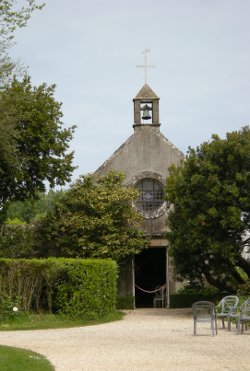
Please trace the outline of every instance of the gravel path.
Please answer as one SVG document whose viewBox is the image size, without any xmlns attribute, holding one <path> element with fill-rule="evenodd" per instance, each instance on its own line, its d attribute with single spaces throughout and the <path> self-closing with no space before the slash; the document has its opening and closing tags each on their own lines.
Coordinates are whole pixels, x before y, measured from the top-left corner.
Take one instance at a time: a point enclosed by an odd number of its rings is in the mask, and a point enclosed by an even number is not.
<svg viewBox="0 0 250 371">
<path fill-rule="evenodd" d="M 160 370 L 177 371 L 221 371 L 225 370 L 240 371 L 250 371 L 250 329 L 242 335 L 236 335 L 234 325 L 231 332 L 221 329 L 219 322 L 218 336 L 210 336 L 211 332 L 208 324 L 198 323 L 198 336 L 193 337 L 193 322 L 190 310 L 180 309 L 138 309 L 133 311 L 126 311 L 126 315 L 123 320 L 110 323 L 93 326 L 65 329 L 25 331 L 0 332 L 0 344 L 26 348 L 45 355 L 55 366 L 57 371 L 73 371 L 118 370 L 135 371 L 139 370 L 148 371 Z"/>
</svg>

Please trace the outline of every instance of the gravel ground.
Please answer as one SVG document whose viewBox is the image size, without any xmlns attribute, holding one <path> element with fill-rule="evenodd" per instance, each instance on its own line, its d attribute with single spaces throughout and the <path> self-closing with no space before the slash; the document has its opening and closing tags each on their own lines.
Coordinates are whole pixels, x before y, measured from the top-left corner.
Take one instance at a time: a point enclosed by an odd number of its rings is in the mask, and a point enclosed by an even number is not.
<svg viewBox="0 0 250 371">
<path fill-rule="evenodd" d="M 52 363 L 58 371 L 72 371 L 119 370 L 134 371 L 138 370 L 149 371 L 157 370 L 180 371 L 221 371 L 225 370 L 240 371 L 250 371 L 250 330 L 245 331 L 243 335 L 236 335 L 234 325 L 231 332 L 221 328 L 221 323 L 218 324 L 218 335 L 213 337 L 208 324 L 198 323 L 198 336 L 193 337 L 193 322 L 190 310 L 184 309 L 137 309 L 133 311 L 127 311 L 123 320 L 110 323 L 93 326 L 65 329 L 25 331 L 0 332 L 0 344 L 30 349 L 46 356 Z"/>
</svg>

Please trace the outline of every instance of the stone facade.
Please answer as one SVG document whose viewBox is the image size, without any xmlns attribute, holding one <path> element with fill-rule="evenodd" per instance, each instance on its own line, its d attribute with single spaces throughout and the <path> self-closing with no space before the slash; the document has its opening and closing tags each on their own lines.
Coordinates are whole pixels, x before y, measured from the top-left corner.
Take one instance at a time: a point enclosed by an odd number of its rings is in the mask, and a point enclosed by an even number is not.
<svg viewBox="0 0 250 371">
<path fill-rule="evenodd" d="M 161 190 L 169 173 L 168 169 L 171 164 L 178 165 L 184 156 L 168 139 L 164 137 L 160 131 L 159 114 L 159 99 L 149 86 L 145 84 L 134 99 L 134 132 L 114 153 L 114 154 L 97 169 L 96 173 L 100 174 L 104 174 L 112 170 L 116 170 L 125 173 L 125 183 L 132 186 L 139 187 L 146 187 L 141 189 L 145 199 L 140 205 L 144 220 L 144 227 L 151 238 L 151 243 L 148 253 L 149 257 L 144 256 L 140 262 L 140 257 L 132 259 L 121 267 L 120 274 L 119 295 L 124 296 L 131 295 L 139 298 L 136 279 L 140 280 L 140 285 L 150 285 L 144 289 L 152 289 L 153 284 L 167 282 L 168 286 L 168 294 L 175 289 L 171 265 L 169 262 L 167 250 L 167 242 L 165 238 L 167 213 L 169 209 L 169 205 L 165 202 L 160 200 Z M 158 276 L 157 270 L 157 266 L 163 264 L 165 273 L 157 278 L 148 279 L 151 273 L 141 273 L 137 276 L 136 270 L 142 272 L 144 263 L 146 265 L 150 263 L 147 259 L 151 260 L 152 266 L 152 272 L 155 268 L 155 276 Z M 150 185 L 156 189 L 147 190 Z M 149 307 L 152 298 L 146 303 Z M 139 268 L 136 265 L 138 260 Z M 143 301 L 138 305 L 143 305 Z M 151 249 L 159 249 L 154 251 Z"/>
</svg>

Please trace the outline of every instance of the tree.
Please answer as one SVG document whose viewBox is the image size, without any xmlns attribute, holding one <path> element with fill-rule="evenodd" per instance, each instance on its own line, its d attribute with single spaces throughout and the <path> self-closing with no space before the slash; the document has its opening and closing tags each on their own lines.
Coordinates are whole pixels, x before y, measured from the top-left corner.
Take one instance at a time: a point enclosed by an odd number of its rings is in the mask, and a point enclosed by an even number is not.
<svg viewBox="0 0 250 371">
<path fill-rule="evenodd" d="M 10 204 L 7 212 L 8 224 L 18 221 L 21 223 L 27 223 L 29 224 L 37 221 L 42 219 L 48 212 L 48 211 L 52 209 L 58 200 L 63 195 L 64 191 L 60 190 L 55 191 L 51 189 L 48 193 L 38 193 L 37 199 L 27 199 L 23 201 L 16 201 Z"/>
<path fill-rule="evenodd" d="M 112 172 L 104 176 L 89 175 L 80 177 L 63 196 L 59 201 L 55 208 L 45 217 L 40 228 L 39 238 L 41 242 L 41 250 L 43 250 L 43 256 L 86 257 L 103 258 L 111 258 L 117 260 L 139 252 L 148 245 L 148 239 L 140 228 L 142 219 L 140 213 L 132 206 L 132 202 L 139 196 L 135 189 L 123 185 L 124 176 L 120 173 Z"/>
<path fill-rule="evenodd" d="M 8 54 L 9 49 L 13 46 L 14 33 L 17 28 L 21 28 L 26 26 L 27 22 L 31 16 L 32 12 L 37 9 L 42 9 L 44 4 L 37 5 L 35 0 L 25 0 L 26 5 L 19 7 L 16 6 L 17 1 L 13 0 L 1 0 L 0 7 L 0 88 L 2 88 L 9 79 L 12 74 L 16 69 L 18 67 L 16 62 L 11 59 Z"/>
<path fill-rule="evenodd" d="M 40 251 L 36 248 L 37 234 L 37 230 L 39 227 L 39 221 L 46 216 L 48 212 L 52 210 L 57 202 L 63 195 L 65 191 L 62 190 L 58 191 L 51 190 L 47 193 L 39 193 L 36 200 L 32 199 L 21 201 L 17 201 L 10 204 L 7 214 L 8 220 L 2 225 L 0 237 L 0 257 L 11 258 L 35 258 L 40 256 Z"/>
<path fill-rule="evenodd" d="M 69 142 L 72 138 L 75 126 L 63 130 L 61 103 L 57 102 L 54 97 L 55 85 L 49 86 L 43 84 L 37 87 L 32 86 L 28 77 L 26 77 L 20 82 L 14 79 L 10 86 L 0 93 L 0 130 L 1 134 L 0 153 L 0 224 L 5 220 L 7 208 L 9 203 L 14 200 L 23 200 L 29 198 L 35 197 L 37 192 L 45 192 L 45 181 L 47 181 L 52 189 L 56 185 L 63 185 L 70 180 L 72 173 L 75 168 L 72 166 L 73 152 L 68 153 Z"/>
<path fill-rule="evenodd" d="M 250 238 L 248 234 L 250 227 L 250 130 L 248 126 L 239 131 L 227 133 L 226 139 L 220 139 L 218 135 L 213 135 L 211 142 L 206 142 L 195 149 L 190 148 L 187 157 L 180 168 L 172 167 L 166 183 L 166 199 L 175 205 L 169 215 L 168 222 L 170 231 L 167 235 L 170 242 L 178 276 L 190 280 L 203 282 L 205 278 L 209 283 L 218 288 L 230 292 L 234 292 L 250 278 L 250 261 L 243 256 L 244 249 L 249 249 Z"/>
</svg>

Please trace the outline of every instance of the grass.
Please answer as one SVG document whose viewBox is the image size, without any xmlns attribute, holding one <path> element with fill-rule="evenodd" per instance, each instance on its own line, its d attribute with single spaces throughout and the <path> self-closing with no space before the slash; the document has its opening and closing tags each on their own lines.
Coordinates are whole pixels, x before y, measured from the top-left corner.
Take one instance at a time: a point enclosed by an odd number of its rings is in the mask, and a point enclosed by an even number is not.
<svg viewBox="0 0 250 371">
<path fill-rule="evenodd" d="M 47 329 L 66 328 L 93 325 L 119 320 L 123 317 L 123 313 L 116 311 L 100 318 L 95 319 L 73 318 L 65 317 L 53 314 L 30 314 L 26 316 L 9 321 L 0 321 L 0 331 L 26 330 Z"/>
<path fill-rule="evenodd" d="M 0 346 L 0 370 L 3 371 L 52 371 L 55 369 L 50 362 L 43 356 L 37 353 L 31 351 L 18 348 L 15 348 L 7 346 Z"/>
</svg>

